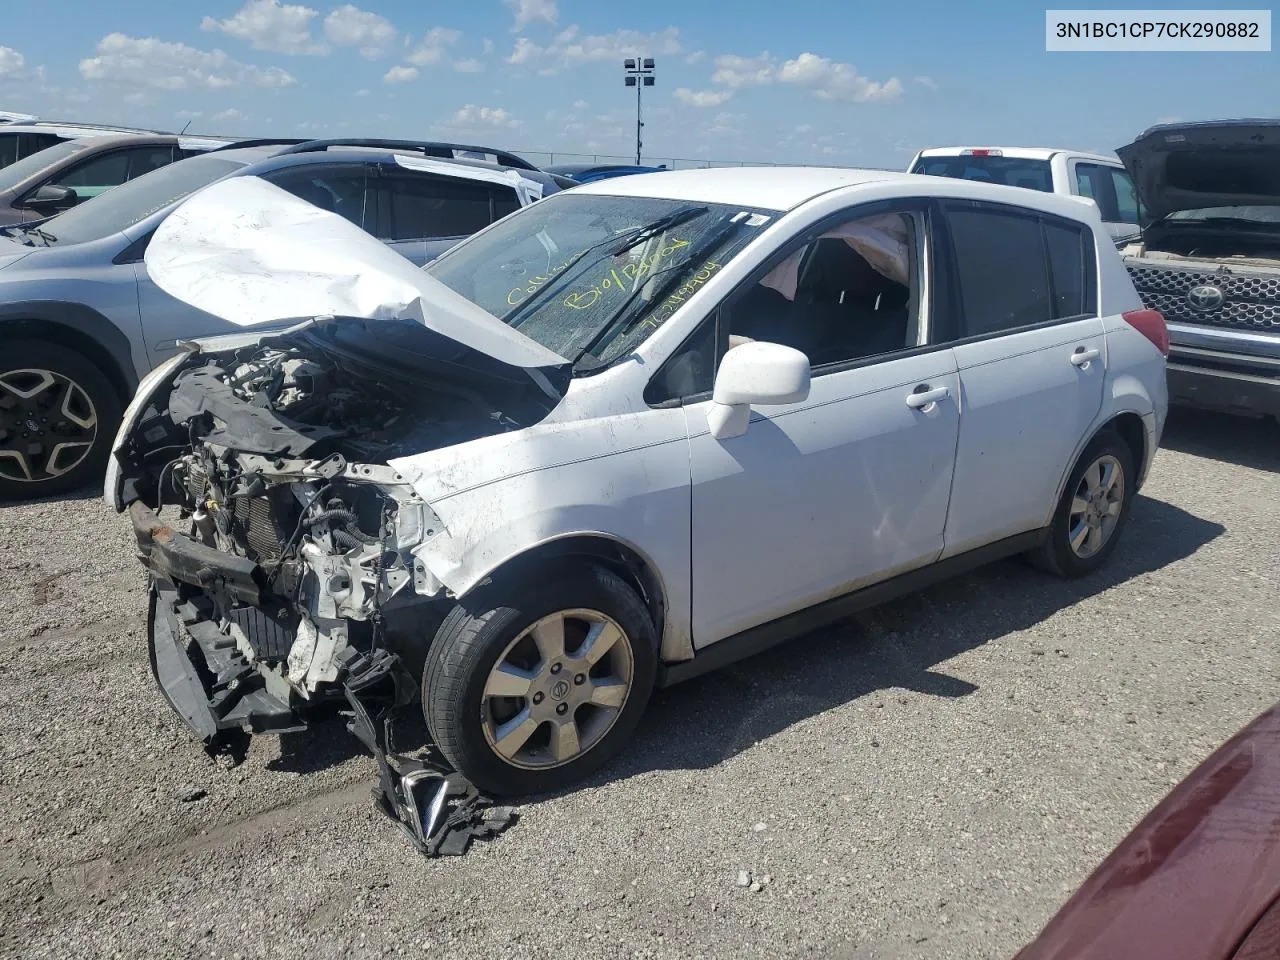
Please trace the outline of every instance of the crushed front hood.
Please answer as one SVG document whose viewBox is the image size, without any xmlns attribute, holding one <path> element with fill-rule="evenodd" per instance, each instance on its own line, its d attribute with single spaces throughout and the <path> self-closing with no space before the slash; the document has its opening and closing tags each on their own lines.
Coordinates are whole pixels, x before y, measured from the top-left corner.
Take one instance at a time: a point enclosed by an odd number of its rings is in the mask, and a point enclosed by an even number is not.
<svg viewBox="0 0 1280 960">
<path fill-rule="evenodd" d="M 1168 124 L 1151 127 L 1130 144 L 1116 151 L 1135 183 L 1141 201 L 1151 219 L 1159 220 L 1176 211 L 1218 207 L 1280 204 L 1280 120 L 1261 119 Z"/>
<path fill-rule="evenodd" d="M 221 181 L 197 193 L 165 218 L 149 245 L 144 259 L 151 279 L 173 297 L 237 325 L 252 326 L 317 316 L 339 316 L 379 320 L 416 320 L 433 331 L 509 365 L 525 368 L 565 366 L 569 361 L 532 340 L 458 294 L 343 217 L 314 206 L 257 177 L 247 176 Z"/>
</svg>

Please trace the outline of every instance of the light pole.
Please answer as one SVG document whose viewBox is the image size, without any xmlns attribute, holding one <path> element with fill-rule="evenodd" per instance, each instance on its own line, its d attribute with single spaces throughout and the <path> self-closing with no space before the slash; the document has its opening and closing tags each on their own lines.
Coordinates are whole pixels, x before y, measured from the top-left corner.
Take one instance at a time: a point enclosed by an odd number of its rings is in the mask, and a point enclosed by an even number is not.
<svg viewBox="0 0 1280 960">
<path fill-rule="evenodd" d="M 655 82 L 654 72 L 655 62 L 652 58 L 629 58 L 624 60 L 625 86 L 636 88 L 637 102 L 636 135 L 636 165 L 639 166 L 641 162 L 642 134 L 641 91 L 643 87 L 652 87 Z"/>
</svg>

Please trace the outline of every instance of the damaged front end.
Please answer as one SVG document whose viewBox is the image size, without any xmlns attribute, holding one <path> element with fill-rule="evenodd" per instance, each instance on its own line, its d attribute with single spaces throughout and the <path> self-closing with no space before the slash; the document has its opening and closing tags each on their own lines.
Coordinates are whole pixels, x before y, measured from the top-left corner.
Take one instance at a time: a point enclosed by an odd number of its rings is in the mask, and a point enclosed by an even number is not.
<svg viewBox="0 0 1280 960">
<path fill-rule="evenodd" d="M 426 852 L 456 852 L 457 837 L 496 832 L 505 822 L 481 816 L 474 789 L 423 762 L 400 757 L 393 769 L 393 723 L 402 708 L 417 702 L 425 651 L 453 599 L 412 552 L 445 531 L 440 518 L 387 461 L 535 423 L 555 404 L 535 380 L 464 349 L 415 323 L 326 318 L 244 346 L 196 350 L 139 393 L 114 451 L 107 495 L 130 514 L 140 558 L 151 574 L 150 655 L 156 679 L 170 705 L 204 743 L 213 748 L 228 732 L 275 733 L 304 729 L 316 706 L 335 702 L 352 711 L 351 729 L 380 760 L 380 802 Z"/>
</svg>

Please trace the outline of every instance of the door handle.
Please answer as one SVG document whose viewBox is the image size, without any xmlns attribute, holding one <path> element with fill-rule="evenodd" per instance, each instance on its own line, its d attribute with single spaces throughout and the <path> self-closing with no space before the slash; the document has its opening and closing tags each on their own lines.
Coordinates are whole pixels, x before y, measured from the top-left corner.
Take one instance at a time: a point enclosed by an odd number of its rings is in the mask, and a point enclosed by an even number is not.
<svg viewBox="0 0 1280 960">
<path fill-rule="evenodd" d="M 910 408 L 919 409 L 929 407 L 949 396 L 949 389 L 945 386 L 931 389 L 927 384 L 923 384 L 906 397 L 906 403 Z"/>
<path fill-rule="evenodd" d="M 1097 359 L 1100 355 L 1100 351 L 1095 348 L 1086 348 L 1082 346 L 1076 348 L 1070 358 L 1070 362 L 1074 365 L 1081 367 L 1087 366 L 1092 360 Z"/>
</svg>

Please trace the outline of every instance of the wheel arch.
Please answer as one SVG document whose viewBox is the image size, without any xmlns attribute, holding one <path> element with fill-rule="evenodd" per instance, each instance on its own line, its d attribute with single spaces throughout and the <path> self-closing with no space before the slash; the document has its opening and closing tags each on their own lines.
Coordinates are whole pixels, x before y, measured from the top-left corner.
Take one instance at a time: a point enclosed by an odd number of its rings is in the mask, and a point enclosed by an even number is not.
<svg viewBox="0 0 1280 960">
<path fill-rule="evenodd" d="M 1078 446 L 1067 464 L 1061 477 L 1045 523 L 1049 523 L 1062 497 L 1067 482 L 1085 450 L 1102 434 L 1109 431 L 1117 434 L 1130 450 L 1134 457 L 1136 478 L 1142 478 L 1155 451 L 1150 449 L 1150 437 L 1143 416 L 1134 410 L 1124 410 L 1115 413 L 1097 425 Z"/>
<path fill-rule="evenodd" d="M 103 315 L 83 305 L 51 301 L 34 302 L 0 305 L 0 335 L 7 341 L 22 339 L 44 341 L 66 347 L 82 354 L 99 368 L 116 389 L 122 404 L 127 403 L 139 383 L 128 338 L 119 328 Z"/>
<path fill-rule="evenodd" d="M 494 565 L 458 595 L 461 599 L 482 585 L 498 580 L 522 575 L 533 567 L 568 560 L 589 560 L 600 564 L 619 576 L 638 593 L 648 610 L 661 651 L 668 611 L 667 591 L 655 564 L 638 548 L 623 539 L 597 531 L 585 531 L 559 535 L 523 549 Z"/>
</svg>

